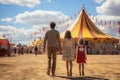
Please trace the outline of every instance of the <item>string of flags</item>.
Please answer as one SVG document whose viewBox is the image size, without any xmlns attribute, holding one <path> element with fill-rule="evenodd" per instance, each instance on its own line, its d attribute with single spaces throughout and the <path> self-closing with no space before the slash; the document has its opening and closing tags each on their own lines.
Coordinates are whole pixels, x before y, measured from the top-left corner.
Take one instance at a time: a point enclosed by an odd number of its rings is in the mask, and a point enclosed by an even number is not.
<svg viewBox="0 0 120 80">
<path fill-rule="evenodd" d="M 93 15 L 92 19 L 90 15 L 89 14 L 90 19 L 96 23 L 94 24 L 97 24 L 103 27 L 105 27 L 105 29 L 109 29 L 107 28 L 112 29 L 113 29 L 119 26 L 120 27 L 120 21 L 114 20 L 103 20 L 97 17 L 94 17 Z M 67 23 L 70 21 L 72 21 L 77 18 L 77 17 L 80 13 L 81 10 L 78 11 L 78 12 L 67 18 L 63 20 L 56 22 L 57 26 L 63 26 L 64 23 L 64 26 L 69 26 L 67 27 L 71 26 L 72 23 Z M 41 34 L 41 33 L 45 33 L 49 28 L 45 26 L 44 26 L 38 31 L 34 32 L 34 35 Z M 120 34 L 120 28 L 118 30 Z"/>
</svg>

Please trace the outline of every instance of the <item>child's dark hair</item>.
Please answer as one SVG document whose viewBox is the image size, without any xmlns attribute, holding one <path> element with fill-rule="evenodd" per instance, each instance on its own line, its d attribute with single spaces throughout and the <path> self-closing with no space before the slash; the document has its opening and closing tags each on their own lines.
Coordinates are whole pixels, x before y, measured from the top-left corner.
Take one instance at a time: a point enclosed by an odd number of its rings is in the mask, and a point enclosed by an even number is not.
<svg viewBox="0 0 120 80">
<path fill-rule="evenodd" d="M 53 29 L 55 28 L 56 24 L 55 22 L 51 22 L 50 24 L 50 28 Z"/>
<path fill-rule="evenodd" d="M 83 38 L 79 39 L 79 40 L 78 44 L 83 45 L 84 45 L 84 39 Z"/>
<path fill-rule="evenodd" d="M 65 36 L 64 38 L 69 39 L 71 39 L 72 38 L 71 33 L 70 31 L 66 31 Z"/>
</svg>

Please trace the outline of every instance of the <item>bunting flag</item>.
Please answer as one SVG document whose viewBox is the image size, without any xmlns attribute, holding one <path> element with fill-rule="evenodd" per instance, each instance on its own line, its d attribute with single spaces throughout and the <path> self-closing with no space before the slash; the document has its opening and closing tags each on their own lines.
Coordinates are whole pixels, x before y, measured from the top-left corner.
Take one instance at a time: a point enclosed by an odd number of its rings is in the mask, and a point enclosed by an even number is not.
<svg viewBox="0 0 120 80">
<path fill-rule="evenodd" d="M 98 21 L 96 17 L 96 23 Z"/>
<path fill-rule="evenodd" d="M 106 27 L 106 20 L 104 24 Z"/>
<path fill-rule="evenodd" d="M 66 25 L 69 26 L 69 24 Z"/>
<path fill-rule="evenodd" d="M 114 28 L 116 25 L 115 24 L 115 20 L 114 23 Z"/>
<path fill-rule="evenodd" d="M 118 29 L 119 35 L 120 33 L 120 21 L 118 21 L 119 28 Z"/>
<path fill-rule="evenodd" d="M 45 27 L 43 27 L 42 30 L 44 32 L 48 29 Z"/>
<path fill-rule="evenodd" d="M 102 24 L 102 19 L 101 21 L 101 26 Z"/>
<path fill-rule="evenodd" d="M 34 33 L 35 35 L 40 33 L 37 32 Z"/>
</svg>

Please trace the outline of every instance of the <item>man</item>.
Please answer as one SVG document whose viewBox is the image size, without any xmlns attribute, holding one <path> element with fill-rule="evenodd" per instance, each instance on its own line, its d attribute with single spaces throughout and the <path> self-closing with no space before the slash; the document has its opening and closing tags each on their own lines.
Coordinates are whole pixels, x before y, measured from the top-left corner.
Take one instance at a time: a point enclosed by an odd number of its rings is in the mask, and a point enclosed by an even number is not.
<svg viewBox="0 0 120 80">
<path fill-rule="evenodd" d="M 50 75 L 50 70 L 52 72 L 52 76 L 55 76 L 56 64 L 56 53 L 59 48 L 60 53 L 61 52 L 61 48 L 60 39 L 60 35 L 58 31 L 56 30 L 55 29 L 56 24 L 53 22 L 51 22 L 50 25 L 51 30 L 47 31 L 45 35 L 43 47 L 43 52 L 45 52 L 46 42 L 47 44 L 47 49 L 48 53 L 47 51 L 48 55 L 48 68 L 47 75 Z M 51 58 L 52 60 L 52 65 L 51 64 Z M 52 67 L 51 69 L 51 65 Z"/>
</svg>

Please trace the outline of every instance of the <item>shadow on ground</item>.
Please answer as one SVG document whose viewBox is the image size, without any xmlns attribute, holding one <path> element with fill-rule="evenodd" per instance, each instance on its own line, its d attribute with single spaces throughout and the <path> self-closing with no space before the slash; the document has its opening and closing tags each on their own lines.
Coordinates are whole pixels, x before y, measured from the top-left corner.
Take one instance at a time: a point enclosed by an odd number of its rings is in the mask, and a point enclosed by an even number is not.
<svg viewBox="0 0 120 80">
<path fill-rule="evenodd" d="M 55 76 L 58 77 L 71 80 L 110 80 L 106 78 L 101 78 L 88 76 L 80 77 L 73 77 L 61 76 Z"/>
</svg>

